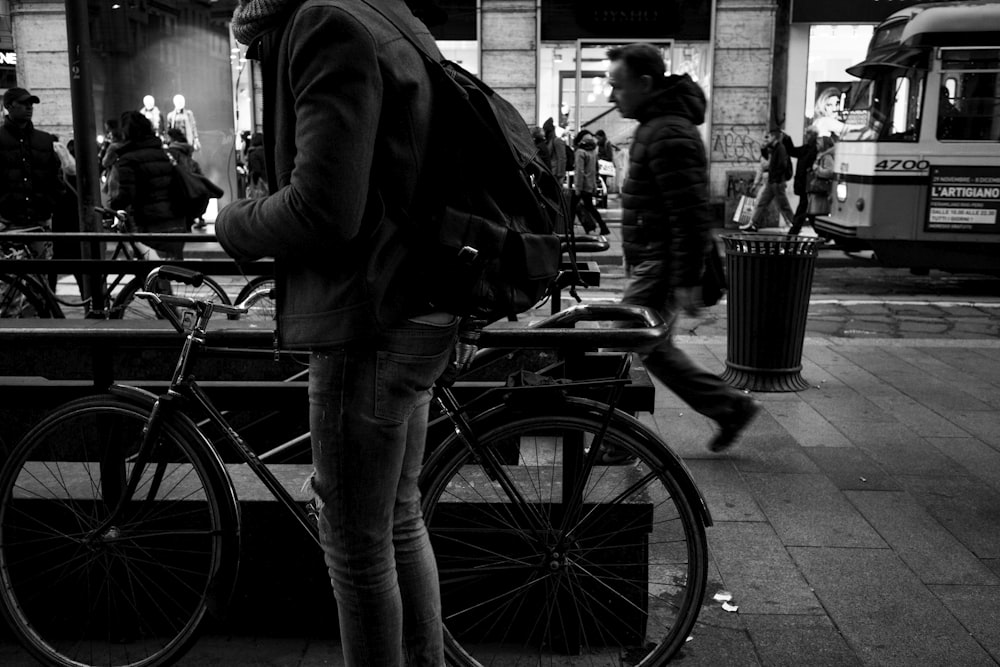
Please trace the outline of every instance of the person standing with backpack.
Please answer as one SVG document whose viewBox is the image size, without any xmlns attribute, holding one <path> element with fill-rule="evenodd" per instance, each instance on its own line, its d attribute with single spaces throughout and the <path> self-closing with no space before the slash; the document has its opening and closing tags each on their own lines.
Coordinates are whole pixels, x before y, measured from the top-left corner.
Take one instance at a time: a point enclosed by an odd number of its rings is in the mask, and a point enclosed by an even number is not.
<svg viewBox="0 0 1000 667">
<path fill-rule="evenodd" d="M 412 291 L 408 265 L 419 262 L 406 237 L 417 221 L 419 185 L 440 176 L 424 173 L 433 139 L 431 130 L 437 92 L 422 55 L 377 9 L 356 0 L 241 0 L 232 20 L 233 33 L 242 44 L 253 45 L 263 73 L 264 142 L 270 195 L 234 201 L 219 212 L 215 229 L 221 246 L 239 262 L 267 256 L 275 259 L 278 343 L 282 348 L 308 350 L 310 419 L 314 471 L 311 480 L 325 560 L 336 596 L 343 652 L 348 666 L 444 665 L 440 592 L 434 556 L 421 513 L 418 480 L 424 451 L 431 387 L 446 367 L 456 339 L 458 317 L 433 307 Z M 378 0 L 418 36 L 420 45 L 442 58 L 431 35 L 402 0 Z"/>
<path fill-rule="evenodd" d="M 630 279 L 622 302 L 647 307 L 657 311 L 668 325 L 668 334 L 650 349 L 640 350 L 645 368 L 699 413 L 718 422 L 720 429 L 708 446 L 712 452 L 728 448 L 759 411 L 757 403 L 698 365 L 673 344 L 672 329 L 680 310 L 695 316 L 701 306 L 701 281 L 706 251 L 711 247 L 707 157 L 703 141 L 697 127 L 705 121 L 706 99 L 700 87 L 687 75 L 667 75 L 660 50 L 649 44 L 633 44 L 609 49 L 611 96 L 623 117 L 639 121 L 629 155 L 629 167 L 622 193 L 623 216 L 622 221 L 623 248 Z M 609 465 L 630 463 L 629 458 L 613 450 L 601 451 L 601 461 Z"/>
</svg>

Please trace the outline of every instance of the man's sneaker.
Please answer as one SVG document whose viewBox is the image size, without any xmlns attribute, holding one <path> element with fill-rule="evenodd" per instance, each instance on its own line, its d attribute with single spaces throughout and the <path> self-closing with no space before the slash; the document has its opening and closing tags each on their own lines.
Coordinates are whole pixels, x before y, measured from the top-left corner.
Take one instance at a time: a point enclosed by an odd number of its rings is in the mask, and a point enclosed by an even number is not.
<svg viewBox="0 0 1000 667">
<path fill-rule="evenodd" d="M 708 449 L 713 452 L 720 452 L 731 446 L 742 431 L 754 418 L 760 410 L 760 403 L 750 398 L 746 398 L 740 402 L 728 420 L 720 423 L 720 431 L 709 444 Z"/>
<path fill-rule="evenodd" d="M 743 224 L 739 226 L 740 231 L 758 232 L 758 227 L 752 222 Z"/>
</svg>

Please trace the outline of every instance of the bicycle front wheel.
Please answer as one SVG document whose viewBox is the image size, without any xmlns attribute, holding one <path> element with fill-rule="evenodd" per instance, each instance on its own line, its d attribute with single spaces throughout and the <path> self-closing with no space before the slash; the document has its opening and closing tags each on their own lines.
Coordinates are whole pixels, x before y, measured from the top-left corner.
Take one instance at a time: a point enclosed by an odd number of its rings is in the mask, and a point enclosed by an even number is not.
<svg viewBox="0 0 1000 667">
<path fill-rule="evenodd" d="M 224 486 L 219 465 L 213 465 L 192 427 L 177 419 L 167 419 L 148 463 L 142 468 L 137 489 L 110 524 L 106 520 L 120 504 L 125 483 L 133 472 L 149 410 L 109 395 L 71 402 L 38 424 L 14 450 L 0 474 L 0 608 L 16 638 L 43 664 L 63 667 L 87 665 L 151 667 L 171 663 L 190 645 L 217 589 L 227 594 L 238 557 L 238 518 Z"/>
<path fill-rule="evenodd" d="M 703 519 L 697 512 L 690 490 L 675 477 L 676 463 L 669 465 L 661 443 L 636 421 L 615 412 L 606 433 L 600 437 L 606 406 L 573 399 L 523 412 L 503 407 L 473 423 L 474 443 L 452 435 L 427 461 L 423 478 L 424 512 L 439 568 L 448 664 L 464 666 L 491 665 L 664 665 L 685 641 L 697 617 L 706 584 L 707 550 Z M 596 445 L 630 457 L 627 466 L 592 465 L 587 454 Z"/>
<path fill-rule="evenodd" d="M 49 299 L 39 293 L 25 277 L 12 275 L 0 274 L 0 317 L 7 318 L 47 318 L 55 316 L 55 308 Z"/>
<path fill-rule="evenodd" d="M 147 300 L 134 297 L 135 293 L 144 289 L 144 277 L 137 277 L 128 283 L 115 298 L 112 313 L 112 319 L 158 319 L 158 315 Z M 157 287 L 157 291 L 198 300 L 203 300 L 221 304 L 230 305 L 231 301 L 224 289 L 220 286 L 218 282 L 209 276 L 204 276 L 202 284 L 196 287 L 177 281 L 163 279 Z"/>
</svg>

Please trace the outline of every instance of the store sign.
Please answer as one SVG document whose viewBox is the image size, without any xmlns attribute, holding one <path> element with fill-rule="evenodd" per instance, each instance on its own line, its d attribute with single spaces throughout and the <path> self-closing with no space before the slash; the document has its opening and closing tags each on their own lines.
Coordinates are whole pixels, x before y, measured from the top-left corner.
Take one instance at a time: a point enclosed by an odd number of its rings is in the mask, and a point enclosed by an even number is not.
<svg viewBox="0 0 1000 667">
<path fill-rule="evenodd" d="M 569 41 L 581 38 L 644 39 L 673 39 L 685 41 L 704 41 L 710 39 L 711 23 L 711 3 L 700 0 L 620 0 L 609 2 L 605 0 L 546 0 L 541 3 L 541 40 L 546 41 Z"/>
<path fill-rule="evenodd" d="M 928 200 L 928 212 L 925 231 L 971 232 L 976 233 L 1000 233 L 1000 167 L 937 166 L 930 169 L 930 190 Z"/>
<path fill-rule="evenodd" d="M 792 0 L 792 23 L 803 23 L 833 24 L 840 23 L 879 23 L 893 13 L 900 10 L 928 0 L 837 0 L 833 2 L 825 2 L 818 0 Z"/>
<path fill-rule="evenodd" d="M 16 52 L 12 51 L 4 51 L 0 50 L 0 66 L 16 66 L 17 62 L 17 57 Z"/>
</svg>

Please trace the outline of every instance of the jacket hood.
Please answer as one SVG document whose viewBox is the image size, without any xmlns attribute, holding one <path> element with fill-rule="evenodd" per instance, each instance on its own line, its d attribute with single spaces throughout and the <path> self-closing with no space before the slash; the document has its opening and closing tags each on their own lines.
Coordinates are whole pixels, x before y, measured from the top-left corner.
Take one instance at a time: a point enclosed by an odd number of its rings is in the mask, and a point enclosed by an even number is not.
<svg viewBox="0 0 1000 667">
<path fill-rule="evenodd" d="M 663 89 L 657 93 L 645 104 L 641 107 L 637 115 L 639 122 L 645 122 L 655 117 L 666 115 L 678 116 L 686 118 L 696 125 L 704 124 L 707 103 L 704 93 L 698 84 L 693 81 L 687 73 L 682 75 L 672 75 L 667 77 Z"/>
</svg>

